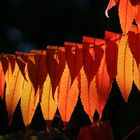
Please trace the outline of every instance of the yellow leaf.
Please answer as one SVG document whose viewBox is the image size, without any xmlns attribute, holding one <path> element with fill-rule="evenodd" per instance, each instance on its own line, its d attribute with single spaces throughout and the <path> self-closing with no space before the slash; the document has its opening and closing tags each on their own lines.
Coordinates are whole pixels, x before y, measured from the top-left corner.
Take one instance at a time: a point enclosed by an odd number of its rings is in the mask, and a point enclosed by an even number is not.
<svg viewBox="0 0 140 140">
<path fill-rule="evenodd" d="M 126 35 L 127 36 L 123 36 L 120 41 L 118 45 L 119 46 L 118 51 L 118 58 L 117 69 L 117 73 L 116 80 L 121 92 L 123 97 L 126 102 L 127 102 L 128 98 L 132 88 L 133 76 L 133 65 L 132 67 L 133 61 L 133 57 L 129 47 L 128 46 L 128 41 L 127 43 L 128 36 Z"/>
<path fill-rule="evenodd" d="M 134 74 L 133 72 L 134 80 L 134 82 L 140 92 L 140 69 L 139 71 L 140 67 L 140 63 L 138 66 L 137 64 L 135 59 L 134 58 L 134 62 L 133 66 L 134 66 L 133 70 Z M 139 65 L 139 69 L 138 67 Z"/>
<path fill-rule="evenodd" d="M 10 83 L 7 85 L 5 99 L 6 97 L 6 106 L 8 114 L 9 121 L 11 124 L 13 116 L 13 115 L 17 106 L 18 103 L 20 99 L 22 93 L 22 89 L 24 78 L 22 75 L 22 73 L 21 73 L 17 64 L 16 62 L 15 66 L 15 70 L 14 68 L 13 74 L 11 78 Z"/>
<path fill-rule="evenodd" d="M 32 84 L 29 80 L 29 78 L 27 70 L 27 66 L 26 65 L 25 71 L 27 79 L 28 80 L 24 80 L 23 85 L 23 89 L 22 93 L 23 92 L 21 96 L 21 105 L 20 103 L 22 115 L 25 126 L 31 125 L 30 124 L 31 122 L 36 109 L 39 101 L 39 94 L 36 94 L 35 96 L 35 90 Z"/>
<path fill-rule="evenodd" d="M 44 83 L 43 88 L 41 101 L 40 103 L 43 116 L 45 120 L 53 120 L 57 107 L 58 101 L 57 102 L 58 98 L 58 94 L 57 87 L 54 95 L 54 99 L 53 100 L 52 92 L 52 88 L 50 78 L 48 74 L 47 77 Z"/>
</svg>

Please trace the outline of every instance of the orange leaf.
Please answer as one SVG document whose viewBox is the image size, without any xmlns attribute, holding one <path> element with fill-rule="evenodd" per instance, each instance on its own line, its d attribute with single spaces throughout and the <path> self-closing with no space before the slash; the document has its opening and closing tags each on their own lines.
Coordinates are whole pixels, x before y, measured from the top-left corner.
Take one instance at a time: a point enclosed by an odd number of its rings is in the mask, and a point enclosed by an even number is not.
<svg viewBox="0 0 140 140">
<path fill-rule="evenodd" d="M 6 85 L 6 89 L 5 90 L 7 95 L 7 92 L 9 92 L 9 87 L 13 73 L 12 68 L 13 65 L 12 64 L 15 64 L 13 63 L 11 64 L 12 61 L 10 63 L 9 59 L 9 55 L 5 54 L 7 55 L 4 55 L 1 57 L 3 70 L 4 72 L 4 77 Z M 14 58 L 12 58 L 14 62 L 15 60 L 15 56 L 10 56 Z"/>
<path fill-rule="evenodd" d="M 4 87 L 5 83 L 4 74 L 2 67 L 1 60 L 0 63 L 0 96 L 3 100 L 4 96 Z"/>
<path fill-rule="evenodd" d="M 121 92 L 123 97 L 126 102 L 127 102 L 128 98 L 132 88 L 133 78 L 133 57 L 129 47 L 128 46 L 128 41 L 127 43 L 128 36 L 123 36 L 121 39 L 119 44 L 117 45 L 119 46 L 118 51 L 118 56 L 117 73 L 116 80 Z"/>
<path fill-rule="evenodd" d="M 69 121 L 72 114 L 72 112 L 73 112 L 77 102 L 78 98 L 79 91 L 78 88 L 78 79 L 76 78 L 73 82 L 73 84 L 72 81 L 69 68 L 68 69 L 68 64 L 66 64 L 65 68 L 60 81 L 58 88 L 58 106 L 61 117 L 64 122 L 68 122 Z M 72 85 L 70 84 L 72 83 Z"/>
<path fill-rule="evenodd" d="M 76 105 L 78 98 L 79 91 L 78 88 L 78 77 L 80 70 L 82 66 L 82 46 L 83 45 L 70 42 L 65 42 L 65 48 L 66 62 L 67 62 L 63 73 L 61 78 L 60 83 L 58 87 L 59 91 L 59 101 L 58 105 L 59 111 L 63 121 L 66 122 L 68 122 L 69 121 L 73 111 Z"/>
<path fill-rule="evenodd" d="M 135 58 L 137 65 L 139 65 L 140 61 L 140 36 L 138 31 L 138 27 L 134 25 L 133 25 L 131 29 L 128 34 L 128 38 L 129 48 L 130 48 L 134 58 Z"/>
<path fill-rule="evenodd" d="M 99 113 L 100 117 L 102 116 L 102 112 L 104 108 L 106 103 L 109 96 L 110 91 L 112 84 L 110 81 L 109 75 L 107 69 L 106 61 L 105 56 L 105 45 L 102 45 L 101 48 L 103 49 L 104 53 L 101 61 L 100 66 L 97 73 L 96 74 L 96 80 L 97 96 L 97 103 L 96 107 Z"/>
<path fill-rule="evenodd" d="M 43 88 L 41 101 L 40 103 L 43 116 L 45 120 L 53 120 L 53 118 L 55 114 L 57 108 L 58 100 L 57 102 L 58 98 L 58 92 L 56 87 L 56 89 L 54 98 L 53 100 L 52 92 L 52 88 L 50 79 L 49 75 L 48 75 L 44 83 Z"/>
<path fill-rule="evenodd" d="M 13 74 L 11 78 L 10 83 L 7 85 L 5 98 L 6 100 L 6 106 L 8 114 L 9 122 L 11 124 L 13 116 L 14 113 L 18 103 L 20 99 L 22 93 L 22 89 L 24 78 L 21 73 L 17 64 L 16 62 L 15 66 L 15 70 L 14 68 Z"/>
<path fill-rule="evenodd" d="M 21 103 L 20 105 L 23 119 L 25 126 L 29 127 L 27 126 L 29 126 L 31 122 L 36 109 L 39 101 L 39 94 L 36 94 L 35 96 L 35 90 L 31 82 L 30 82 L 28 74 L 27 68 L 26 66 L 25 71 L 27 79 L 28 80 L 24 80 L 23 84 L 23 88 L 22 92 L 23 92 L 21 96 Z"/>
<path fill-rule="evenodd" d="M 95 111 L 97 100 L 97 93 L 96 89 L 95 76 L 93 79 L 90 83 L 89 85 L 88 80 L 86 74 L 84 70 L 84 68 L 82 68 L 80 73 L 81 77 L 80 81 L 81 85 L 80 96 L 81 100 L 84 110 L 87 114 L 88 115 L 91 122 L 93 122 L 93 116 Z"/>
<path fill-rule="evenodd" d="M 47 55 L 46 60 L 48 61 L 46 61 L 48 73 L 50 77 L 51 81 L 52 89 L 52 94 L 54 97 L 54 94 L 59 82 L 65 67 L 65 56 L 64 47 L 60 47 L 48 46 L 47 49 L 48 47 L 47 51 Z"/>
<path fill-rule="evenodd" d="M 132 23 L 134 19 L 136 14 L 136 10 L 135 6 L 132 5 L 130 1 L 131 0 L 120 0 L 119 7 L 119 15 L 121 27 L 124 34 L 127 34 L 130 29 L 132 25 Z"/>
<path fill-rule="evenodd" d="M 120 0 L 110 0 L 107 8 L 109 11 L 114 5 L 115 7 L 116 3 Z"/>
<path fill-rule="evenodd" d="M 97 39 L 89 37 L 83 37 L 83 67 L 80 72 L 81 78 L 80 83 L 81 81 L 81 93 L 80 97 L 85 111 L 88 115 L 92 123 L 93 121 L 93 115 L 95 111 L 96 103 L 97 97 L 96 99 L 97 94 L 96 89 L 95 79 L 94 77 L 98 70 L 102 56 L 103 56 L 103 52 L 101 48 L 98 46 L 100 46 L 104 43 L 103 40 L 99 39 Z"/>
<path fill-rule="evenodd" d="M 120 39 L 121 35 L 119 34 L 118 34 L 111 32 L 107 31 L 105 32 L 106 40 L 105 38 L 106 46 L 105 55 L 107 67 L 107 70 L 110 77 L 110 81 L 112 82 L 115 78 L 117 73 L 117 67 L 118 51 L 118 47 L 117 43 Z"/>
</svg>

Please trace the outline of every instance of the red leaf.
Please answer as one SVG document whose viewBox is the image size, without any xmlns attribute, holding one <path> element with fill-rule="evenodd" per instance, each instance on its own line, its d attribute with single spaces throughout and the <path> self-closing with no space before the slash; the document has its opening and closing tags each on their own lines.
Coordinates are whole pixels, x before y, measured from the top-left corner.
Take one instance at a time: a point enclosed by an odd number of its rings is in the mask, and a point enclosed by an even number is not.
<svg viewBox="0 0 140 140">
<path fill-rule="evenodd" d="M 81 67 L 82 69 L 82 63 L 83 65 L 82 60 L 82 54 L 83 56 L 82 49 L 82 44 L 79 44 L 70 42 L 66 42 L 64 43 L 65 47 L 65 51 L 66 59 L 69 69 L 71 77 L 72 83 L 70 84 L 72 84 L 74 80 L 78 75 L 80 72 Z"/>
<path fill-rule="evenodd" d="M 122 35 L 111 32 L 107 31 L 105 32 L 106 40 L 105 38 L 106 46 L 105 55 L 107 67 L 107 70 L 110 77 L 110 81 L 112 82 L 115 78 L 117 73 L 117 67 L 118 51 L 118 47 L 117 42 L 120 40 L 121 36 Z"/>
<path fill-rule="evenodd" d="M 46 63 L 46 55 L 38 54 L 33 54 L 35 55 L 30 55 L 28 56 L 27 54 L 27 57 L 25 54 L 24 59 L 26 56 L 27 61 L 27 68 L 30 82 L 31 82 L 35 90 L 35 94 L 36 92 L 40 92 L 38 93 L 41 94 L 43 85 L 46 78 L 47 72 L 47 66 L 45 65 Z"/>
<path fill-rule="evenodd" d="M 26 62 L 23 60 L 21 55 L 17 55 L 16 58 L 16 62 L 22 75 L 23 75 L 24 79 L 26 79 L 25 74 L 24 70 L 25 71 Z"/>
<path fill-rule="evenodd" d="M 36 60 L 37 60 L 37 64 L 38 66 L 37 71 L 38 75 L 36 75 L 37 77 L 36 76 L 37 79 L 36 81 L 38 84 L 37 83 L 38 87 L 38 91 L 40 95 L 40 101 L 42 97 L 42 95 L 43 85 L 46 79 L 47 73 L 47 69 L 46 60 L 47 50 L 31 50 L 31 52 L 37 54 L 36 56 L 38 56 Z"/>
<path fill-rule="evenodd" d="M 48 73 L 50 77 L 51 81 L 52 89 L 53 98 L 54 96 L 54 95 L 56 88 L 58 85 L 60 80 L 65 67 L 65 52 L 64 47 L 58 47 L 52 46 L 48 46 L 47 49 L 47 54 L 46 61 Z"/>
<path fill-rule="evenodd" d="M 9 66 L 9 62 L 7 56 L 5 55 L 1 55 L 1 61 L 2 67 L 4 74 L 5 75 L 7 71 Z"/>
<path fill-rule="evenodd" d="M 15 55 L 7 55 L 8 59 L 9 60 L 12 72 L 12 74 L 15 68 Z"/>
<path fill-rule="evenodd" d="M 139 65 L 140 61 L 140 35 L 138 31 L 138 27 L 134 25 L 133 25 L 131 29 L 128 34 L 128 38 L 129 48 L 130 48 L 134 58 L 135 58 L 137 65 Z"/>
<path fill-rule="evenodd" d="M 97 72 L 100 64 L 101 59 L 103 55 L 103 51 L 102 50 L 99 46 L 100 46 L 105 42 L 101 39 L 100 39 L 89 37 L 85 37 L 84 35 L 83 40 L 83 62 L 84 70 L 86 74 L 88 81 L 89 84 Z"/>
</svg>

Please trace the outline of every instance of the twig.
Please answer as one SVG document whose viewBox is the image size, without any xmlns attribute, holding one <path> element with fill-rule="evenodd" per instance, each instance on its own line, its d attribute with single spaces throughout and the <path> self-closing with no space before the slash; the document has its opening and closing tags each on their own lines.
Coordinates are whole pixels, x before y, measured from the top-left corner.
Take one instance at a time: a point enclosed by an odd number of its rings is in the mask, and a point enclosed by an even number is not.
<svg viewBox="0 0 140 140">
<path fill-rule="evenodd" d="M 140 125 L 139 125 L 136 127 L 126 135 L 123 139 L 123 140 L 127 140 L 136 132 L 140 129 Z"/>
</svg>

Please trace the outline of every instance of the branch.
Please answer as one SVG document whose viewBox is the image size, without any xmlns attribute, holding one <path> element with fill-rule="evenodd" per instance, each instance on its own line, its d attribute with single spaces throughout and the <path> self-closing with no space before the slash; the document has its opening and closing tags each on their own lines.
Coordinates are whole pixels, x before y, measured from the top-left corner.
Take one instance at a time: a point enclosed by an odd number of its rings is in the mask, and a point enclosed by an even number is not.
<svg viewBox="0 0 140 140">
<path fill-rule="evenodd" d="M 136 127 L 126 135 L 123 139 L 123 140 L 127 140 L 135 133 L 139 130 L 140 130 L 140 125 L 139 125 Z"/>
</svg>

